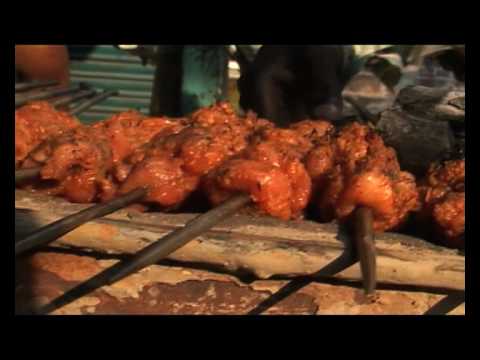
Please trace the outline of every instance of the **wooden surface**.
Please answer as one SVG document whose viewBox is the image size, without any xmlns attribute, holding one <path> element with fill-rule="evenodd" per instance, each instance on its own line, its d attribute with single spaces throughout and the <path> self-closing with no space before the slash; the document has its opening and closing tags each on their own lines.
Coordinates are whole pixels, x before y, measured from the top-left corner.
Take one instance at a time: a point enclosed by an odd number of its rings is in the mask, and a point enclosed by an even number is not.
<svg viewBox="0 0 480 360">
<path fill-rule="evenodd" d="M 361 277 L 358 263 L 354 264 L 352 253 L 346 236 L 333 224 L 320 224 L 304 221 L 284 222 L 269 218 L 255 218 L 244 216 L 236 216 L 172 254 L 167 258 L 184 263 L 204 264 L 212 268 L 233 273 L 250 273 L 261 279 L 267 279 L 274 275 L 286 277 L 308 275 L 359 281 Z M 378 236 L 376 240 L 378 259 L 378 279 L 380 283 L 410 285 L 461 290 L 465 288 L 465 259 L 455 251 L 437 247 L 420 240 L 405 236 L 387 233 Z M 135 252 L 174 229 L 182 226 L 195 215 L 190 214 L 172 215 L 156 213 L 142 214 L 121 211 L 104 218 L 84 225 L 55 242 L 54 246 L 78 248 L 113 254 L 126 254 Z M 18 239 L 37 228 L 86 207 L 68 203 L 60 199 L 35 195 L 21 191 L 16 191 L 16 235 Z"/>
<path fill-rule="evenodd" d="M 464 294 L 457 292 L 433 291 L 414 287 L 379 285 L 375 301 L 367 301 L 364 297 L 360 282 L 354 283 L 338 280 L 330 282 L 307 279 L 279 280 L 252 280 L 192 267 L 155 265 L 130 276 L 110 286 L 105 286 L 55 311 L 52 315 L 74 315 L 78 314 L 97 315 L 113 314 L 130 315 L 258 315 L 382 315 L 465 314 Z M 15 293 L 16 314 L 23 314 L 49 301 L 115 263 L 116 259 L 103 259 L 86 254 L 80 255 L 46 252 L 38 252 L 32 256 L 22 257 L 16 260 Z"/>
</svg>

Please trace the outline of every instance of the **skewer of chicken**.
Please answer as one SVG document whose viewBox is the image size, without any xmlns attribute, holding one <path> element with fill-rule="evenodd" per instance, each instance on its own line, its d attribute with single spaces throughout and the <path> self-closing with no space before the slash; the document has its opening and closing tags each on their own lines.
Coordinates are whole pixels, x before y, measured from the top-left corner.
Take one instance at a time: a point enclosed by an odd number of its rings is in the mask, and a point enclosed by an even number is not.
<svg viewBox="0 0 480 360">
<path fill-rule="evenodd" d="M 46 192 L 50 194 L 61 195 L 74 202 L 86 203 L 98 200 L 105 201 L 113 199 L 116 194 L 116 183 L 109 173 L 110 169 L 140 146 L 150 140 L 152 136 L 161 131 L 177 131 L 186 125 L 181 120 L 175 121 L 165 118 L 151 118 L 145 119 L 141 114 L 132 111 L 116 115 L 108 120 L 90 127 L 85 126 L 76 128 L 56 138 L 46 141 L 36 148 L 22 164 L 28 168 L 34 168 L 41 164 L 40 177 L 41 181 L 36 181 L 31 185 L 34 190 Z M 142 189 L 137 189 L 131 193 L 105 204 L 101 204 L 53 223 L 31 234 L 17 243 L 15 248 L 16 256 L 40 245 L 45 245 L 89 220 L 108 214 L 135 202 L 146 194 Z"/>
<path fill-rule="evenodd" d="M 240 155 L 227 161 L 206 177 L 207 189 L 216 189 L 211 192 L 212 198 L 223 202 L 219 207 L 195 219 L 184 227 L 170 234 L 140 251 L 127 261 L 121 262 L 102 272 L 58 298 L 44 308 L 43 312 L 49 312 L 104 285 L 111 284 L 122 279 L 130 274 L 156 262 L 187 243 L 222 220 L 236 212 L 252 201 L 262 206 L 263 211 L 284 219 L 290 216 L 298 216 L 301 208 L 306 206 L 305 196 L 290 196 L 294 194 L 299 195 L 303 193 L 308 200 L 309 188 L 308 184 L 297 179 L 308 179 L 308 177 L 298 176 L 300 167 L 292 166 L 298 171 L 289 172 L 292 164 L 299 165 L 295 161 L 304 156 L 312 146 L 306 142 L 298 141 L 301 137 L 292 137 L 291 131 L 276 129 L 264 129 L 259 137 L 264 141 L 253 140 L 252 144 Z M 272 202 L 268 195 L 270 191 L 275 190 L 276 186 L 267 185 L 269 182 L 278 183 L 283 190 L 274 194 L 278 195 L 283 192 L 291 195 L 282 198 L 280 202 Z M 322 124 L 323 130 L 317 138 L 324 139 L 329 127 Z M 232 191 L 229 200 L 218 200 L 226 196 L 228 191 Z M 251 192 L 249 196 L 237 194 L 238 190 L 245 192 Z M 298 127 L 303 130 L 311 124 L 305 123 Z M 372 234 L 367 227 L 365 237 Z M 367 212 L 366 218 L 372 217 L 372 212 Z M 357 232 L 364 232 L 365 228 L 359 228 Z M 361 208 L 358 212 L 365 212 L 365 208 Z M 288 180 L 287 172 L 293 177 Z M 373 225 L 373 219 L 366 224 Z M 269 176 L 263 174 L 270 171 Z M 300 184 L 307 185 L 302 188 Z"/>
<path fill-rule="evenodd" d="M 93 126 L 81 128 L 55 140 L 53 144 L 48 142 L 39 147 L 38 152 L 30 155 L 29 159 L 44 161 L 41 175 L 45 179 L 55 179 L 60 183 L 47 189 L 51 194 L 62 195 L 75 202 L 91 202 L 97 198 L 102 201 L 111 200 L 118 206 L 127 204 L 126 200 L 112 200 L 116 196 L 120 195 L 121 199 L 127 199 L 130 203 L 142 200 L 148 203 L 154 202 L 160 205 L 167 206 L 182 202 L 198 185 L 200 177 L 222 162 L 226 158 L 243 149 L 247 144 L 248 135 L 258 124 L 271 125 L 254 117 L 243 119 L 238 118 L 231 107 L 226 104 L 220 104 L 207 109 L 201 110 L 194 114 L 191 121 L 171 121 L 167 119 L 144 120 L 139 123 L 128 118 L 123 120 L 121 116 Z M 37 245 L 48 243 L 85 222 L 119 208 L 108 203 L 92 207 L 82 212 L 60 220 L 32 234 L 16 244 L 17 255 Z M 154 134 L 152 126 L 160 130 L 151 142 L 145 141 Z M 120 191 L 116 194 L 117 186 L 123 181 Z M 76 170 L 73 174 L 68 172 L 75 166 Z M 27 167 L 32 165 L 26 160 Z"/>
<path fill-rule="evenodd" d="M 81 125 L 76 119 L 65 112 L 56 110 L 52 105 L 44 101 L 37 101 L 24 106 L 15 111 L 15 168 L 17 169 L 25 159 L 31 151 L 41 143 L 47 139 L 54 136 L 59 136 L 65 132 Z"/>
<path fill-rule="evenodd" d="M 81 125 L 79 121 L 71 115 L 78 115 L 95 104 L 111 96 L 115 95 L 118 91 L 106 91 L 87 100 L 68 113 L 64 111 L 55 110 L 54 106 L 67 104 L 85 97 L 89 97 L 95 94 L 95 90 L 86 90 L 77 94 L 60 99 L 57 102 L 49 103 L 45 101 L 39 101 L 33 102 L 22 107 L 15 112 L 15 167 L 16 169 L 32 150 L 41 143 L 49 138 L 58 136 L 62 134 L 66 131 Z M 16 183 L 36 178 L 40 171 L 40 167 L 29 169 L 24 169 L 16 171 L 15 178 Z"/>
<path fill-rule="evenodd" d="M 258 166 L 265 165 L 261 170 L 269 172 L 274 178 L 266 180 L 286 186 L 295 196 L 289 197 L 286 211 L 283 203 L 278 207 L 264 208 L 274 215 L 284 219 L 288 216 L 295 217 L 299 215 L 301 209 L 307 205 L 310 191 L 310 183 L 309 178 L 299 159 L 305 154 L 312 145 L 293 130 L 272 129 L 268 124 L 255 133 L 258 138 L 231 160 L 227 160 L 220 168 L 226 165 L 235 167 L 238 161 L 250 161 Z M 116 282 L 133 273 L 160 260 L 211 228 L 220 222 L 236 213 L 246 205 L 253 201 L 258 203 L 259 198 L 247 193 L 251 188 L 248 184 L 243 193 L 237 193 L 212 210 L 194 219 L 183 228 L 177 230 L 138 252 L 129 260 L 119 263 L 95 276 L 88 281 L 72 289 L 43 308 L 42 312 L 50 312 L 68 303 L 78 297 L 87 294 L 99 287 Z M 246 183 L 250 184 L 256 180 L 265 180 L 264 174 L 260 171 L 253 170 Z M 332 128 L 328 123 L 318 124 L 317 128 L 322 134 Z M 279 151 L 274 150 L 273 143 L 283 149 Z M 263 190 L 272 189 L 276 187 L 267 185 Z M 221 174 L 222 170 L 217 169 L 213 171 Z M 296 147 L 302 145 L 300 149 Z"/>
<path fill-rule="evenodd" d="M 440 243 L 445 246 L 453 248 L 464 249 L 465 245 L 465 159 L 461 160 L 452 160 L 441 163 L 432 164 L 425 177 L 419 181 L 419 189 L 422 207 L 417 216 L 417 220 L 420 224 L 420 228 L 426 229 L 433 238 Z"/>
<path fill-rule="evenodd" d="M 367 126 L 353 123 L 340 130 L 333 140 L 319 145 L 307 156 L 305 163 L 314 185 L 314 202 L 317 206 L 320 221 L 329 221 L 336 219 L 340 222 L 353 224 L 353 236 L 357 245 L 364 281 L 364 285 L 367 295 L 374 295 L 376 281 L 375 266 L 375 249 L 373 241 L 373 232 L 381 232 L 397 228 L 404 223 L 410 212 L 418 209 L 418 194 L 413 175 L 401 170 L 394 150 L 384 145 L 380 136 Z"/>
</svg>

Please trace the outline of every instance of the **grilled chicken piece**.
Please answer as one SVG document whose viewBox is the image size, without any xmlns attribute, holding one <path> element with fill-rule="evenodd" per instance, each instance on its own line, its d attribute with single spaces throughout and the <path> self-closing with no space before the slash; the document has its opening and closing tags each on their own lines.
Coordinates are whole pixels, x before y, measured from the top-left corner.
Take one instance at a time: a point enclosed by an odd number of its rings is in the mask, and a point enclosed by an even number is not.
<svg viewBox="0 0 480 360">
<path fill-rule="evenodd" d="M 416 189 L 414 177 L 408 173 L 400 171 L 400 167 L 393 149 L 385 146 L 380 136 L 367 126 L 356 123 L 352 123 L 343 128 L 334 138 L 321 140 L 315 148 L 310 152 L 305 160 L 306 167 L 312 179 L 314 185 L 315 201 L 319 210 L 320 219 L 324 221 L 331 221 L 336 218 L 344 222 L 358 206 L 364 206 L 372 209 L 374 217 L 374 231 L 384 231 L 396 228 L 404 222 L 409 213 L 418 207 L 418 193 Z"/>
<path fill-rule="evenodd" d="M 464 236 L 465 228 L 465 160 L 453 160 L 440 164 L 433 164 L 428 171 L 426 177 L 419 181 L 419 186 L 420 196 L 422 203 L 422 208 L 417 217 L 421 227 L 429 229 L 433 235 L 434 239 L 446 246 L 454 248 L 464 248 L 465 244 Z"/>
<path fill-rule="evenodd" d="M 65 112 L 61 111 L 57 111 L 54 107 L 47 102 L 41 101 L 33 102 L 22 107 L 15 111 L 15 168 L 19 167 L 28 154 L 42 142 L 51 137 L 58 136 L 71 129 L 81 125 L 76 119 Z"/>
</svg>

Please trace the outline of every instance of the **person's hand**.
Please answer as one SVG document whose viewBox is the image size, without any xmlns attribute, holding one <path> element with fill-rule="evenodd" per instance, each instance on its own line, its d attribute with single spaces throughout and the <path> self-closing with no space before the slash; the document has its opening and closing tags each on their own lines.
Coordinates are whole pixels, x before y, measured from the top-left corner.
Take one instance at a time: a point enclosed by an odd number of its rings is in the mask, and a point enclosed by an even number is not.
<svg viewBox="0 0 480 360">
<path fill-rule="evenodd" d="M 267 118 L 281 126 L 286 126 L 292 122 L 308 119 L 320 119 L 335 120 L 342 114 L 342 91 L 350 76 L 348 70 L 349 62 L 343 46 L 286 46 L 266 45 L 261 48 L 253 62 L 241 76 L 238 83 L 240 95 L 240 106 L 245 110 L 251 110 L 255 112 L 261 117 Z"/>
</svg>

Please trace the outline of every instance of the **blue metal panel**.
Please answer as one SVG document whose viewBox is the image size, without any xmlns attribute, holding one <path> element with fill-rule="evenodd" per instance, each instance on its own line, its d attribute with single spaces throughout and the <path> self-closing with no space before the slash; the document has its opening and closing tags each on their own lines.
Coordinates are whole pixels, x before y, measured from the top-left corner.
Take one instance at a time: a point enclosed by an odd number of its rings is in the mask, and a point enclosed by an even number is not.
<svg viewBox="0 0 480 360">
<path fill-rule="evenodd" d="M 73 84 L 84 82 L 99 90 L 119 90 L 119 95 L 108 99 L 94 106 L 79 116 L 80 120 L 85 123 L 91 123 L 107 118 L 115 113 L 135 108 L 145 114 L 149 114 L 155 69 L 151 64 L 143 65 L 140 58 L 118 49 L 111 45 L 98 45 L 96 46 L 69 46 L 71 65 L 71 80 Z M 183 58 L 182 105 L 183 114 L 187 114 L 201 107 L 210 105 L 226 97 L 228 73 L 228 56 L 223 46 L 185 46 Z"/>
</svg>

